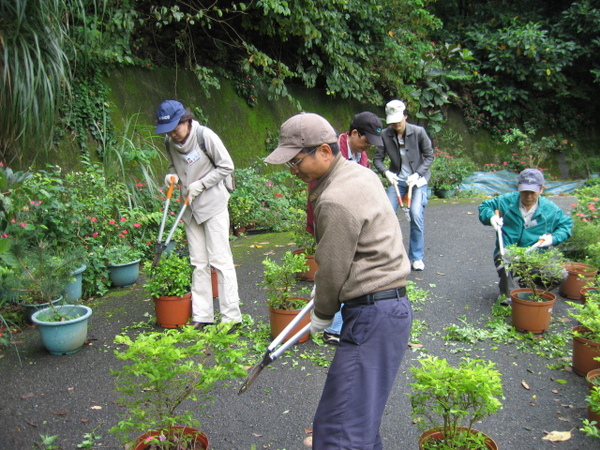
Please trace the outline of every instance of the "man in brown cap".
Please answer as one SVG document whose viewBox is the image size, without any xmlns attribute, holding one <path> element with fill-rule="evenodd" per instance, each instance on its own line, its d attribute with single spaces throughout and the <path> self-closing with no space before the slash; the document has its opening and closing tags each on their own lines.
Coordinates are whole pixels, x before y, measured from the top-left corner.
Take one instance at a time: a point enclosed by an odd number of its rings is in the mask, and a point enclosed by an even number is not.
<svg viewBox="0 0 600 450">
<path fill-rule="evenodd" d="M 382 449 L 379 431 L 382 414 L 408 343 L 412 320 L 412 309 L 406 294 L 407 277 L 410 269 L 398 221 L 376 173 L 342 157 L 338 148 L 336 131 L 324 118 L 316 114 L 302 113 L 289 118 L 281 127 L 278 146 L 264 161 L 274 164 L 286 164 L 297 177 L 308 183 L 315 182 L 309 193 L 314 209 L 317 246 L 315 257 L 319 267 L 315 279 L 315 306 L 311 316 L 311 334 L 317 334 L 327 328 L 343 303 L 343 324 L 339 345 L 330 367 L 313 423 L 313 449 Z"/>
</svg>

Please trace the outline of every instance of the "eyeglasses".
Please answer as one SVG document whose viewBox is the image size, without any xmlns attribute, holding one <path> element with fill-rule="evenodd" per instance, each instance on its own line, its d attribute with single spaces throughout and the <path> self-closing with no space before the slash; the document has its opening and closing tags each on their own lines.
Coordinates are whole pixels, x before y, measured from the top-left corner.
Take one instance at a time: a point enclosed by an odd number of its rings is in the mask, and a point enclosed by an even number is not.
<svg viewBox="0 0 600 450">
<path fill-rule="evenodd" d="M 315 147 L 307 153 L 301 158 L 296 160 L 297 161 L 289 161 L 285 163 L 286 166 L 292 169 L 297 170 L 301 162 L 308 156 L 316 151 L 320 146 L 316 146 L 318 147 Z"/>
</svg>

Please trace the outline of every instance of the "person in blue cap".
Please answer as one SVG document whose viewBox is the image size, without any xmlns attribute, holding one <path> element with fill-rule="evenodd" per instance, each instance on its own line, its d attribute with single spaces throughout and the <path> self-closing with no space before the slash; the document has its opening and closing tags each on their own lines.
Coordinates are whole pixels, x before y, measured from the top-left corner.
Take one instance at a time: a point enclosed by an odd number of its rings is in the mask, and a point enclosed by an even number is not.
<svg viewBox="0 0 600 450">
<path fill-rule="evenodd" d="M 230 195 L 225 182 L 234 170 L 233 161 L 223 143 L 217 134 L 194 119 L 191 111 L 176 100 L 165 100 L 158 108 L 156 113 L 157 119 L 156 134 L 166 134 L 165 141 L 166 154 L 170 163 L 169 170 L 165 177 L 165 184 L 169 185 L 173 178 L 181 186 L 181 200 L 188 199 L 188 205 L 183 216 L 189 248 L 191 265 L 195 266 L 192 282 L 192 321 L 197 330 L 214 323 L 214 313 L 210 266 L 214 267 L 217 273 L 219 288 L 219 305 L 223 323 L 232 323 L 231 330 L 237 328 L 242 320 L 239 302 L 237 277 L 229 241 L 230 224 L 228 206 Z"/>
<path fill-rule="evenodd" d="M 545 248 L 562 243 L 571 236 L 572 228 L 572 220 L 570 216 L 564 213 L 560 207 L 550 200 L 542 196 L 545 181 L 542 173 L 539 169 L 527 168 L 519 174 L 516 192 L 511 192 L 483 201 L 479 208 L 479 219 L 482 224 L 492 226 L 495 231 L 501 230 L 504 246 L 515 245 L 522 247 L 530 247 L 539 242 L 538 247 Z M 510 291 L 516 288 L 512 278 L 503 268 L 503 263 L 500 253 L 498 238 L 494 252 L 494 262 L 498 270 L 500 294 L 498 298 L 501 304 L 508 305 L 510 301 Z"/>
</svg>

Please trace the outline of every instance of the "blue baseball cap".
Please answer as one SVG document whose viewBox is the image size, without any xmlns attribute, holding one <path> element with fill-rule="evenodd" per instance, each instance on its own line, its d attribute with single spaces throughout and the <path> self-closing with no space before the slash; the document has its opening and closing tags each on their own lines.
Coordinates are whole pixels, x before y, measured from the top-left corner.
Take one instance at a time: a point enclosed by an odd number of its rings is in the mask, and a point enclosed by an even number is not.
<svg viewBox="0 0 600 450">
<path fill-rule="evenodd" d="M 543 175 L 541 171 L 537 169 L 532 168 L 528 168 L 521 172 L 518 178 L 518 191 L 526 191 L 539 192 L 544 185 L 545 180 Z"/>
<path fill-rule="evenodd" d="M 157 110 L 157 119 L 156 134 L 163 134 L 172 131 L 177 127 L 179 120 L 185 113 L 185 108 L 179 101 L 171 100 L 166 100 L 161 104 Z"/>
</svg>

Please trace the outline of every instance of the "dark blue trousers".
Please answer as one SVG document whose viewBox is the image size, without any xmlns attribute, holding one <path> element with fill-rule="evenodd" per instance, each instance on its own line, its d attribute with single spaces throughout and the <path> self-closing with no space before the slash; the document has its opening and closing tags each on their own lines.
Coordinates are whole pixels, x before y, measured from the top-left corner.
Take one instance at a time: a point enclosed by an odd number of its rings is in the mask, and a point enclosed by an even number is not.
<svg viewBox="0 0 600 450">
<path fill-rule="evenodd" d="M 340 342 L 328 372 L 322 395 L 313 422 L 313 450 L 376 450 L 382 448 L 379 428 L 384 409 L 409 341 L 412 322 L 412 309 L 407 296 L 395 299 L 377 301 L 371 305 L 343 305 L 343 324 Z"/>
</svg>

